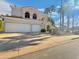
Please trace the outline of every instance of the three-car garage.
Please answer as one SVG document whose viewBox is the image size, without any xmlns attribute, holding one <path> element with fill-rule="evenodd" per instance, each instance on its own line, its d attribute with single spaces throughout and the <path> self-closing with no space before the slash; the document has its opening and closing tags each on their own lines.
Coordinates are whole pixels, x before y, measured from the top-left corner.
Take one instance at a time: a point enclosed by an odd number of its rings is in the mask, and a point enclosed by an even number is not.
<svg viewBox="0 0 79 59">
<path fill-rule="evenodd" d="M 5 32 L 40 32 L 41 28 L 41 26 L 37 24 L 34 24 L 30 25 L 32 24 L 28 24 L 16 23 L 5 23 Z"/>
</svg>

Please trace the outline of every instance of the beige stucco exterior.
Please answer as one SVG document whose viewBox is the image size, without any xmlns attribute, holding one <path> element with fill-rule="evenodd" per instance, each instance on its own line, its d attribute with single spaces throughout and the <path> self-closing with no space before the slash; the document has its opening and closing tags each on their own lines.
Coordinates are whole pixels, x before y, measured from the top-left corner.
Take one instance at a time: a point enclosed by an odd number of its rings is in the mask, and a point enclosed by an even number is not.
<svg viewBox="0 0 79 59">
<path fill-rule="evenodd" d="M 37 18 L 39 21 L 42 17 L 43 13 L 42 13 L 35 8 L 31 7 L 32 6 L 21 7 L 11 6 L 12 12 L 12 14 L 10 15 L 15 16 L 25 18 L 25 12 L 29 12 L 30 14 L 30 18 L 31 20 L 34 13 L 37 14 L 38 17 Z"/>
<path fill-rule="evenodd" d="M 5 23 L 18 23 L 25 24 L 29 24 L 33 25 L 34 24 L 41 25 L 41 28 L 44 28 L 43 23 L 43 21 L 39 20 L 27 19 L 20 18 L 8 17 L 3 18 L 5 19 L 5 21 L 4 19 Z"/>
</svg>

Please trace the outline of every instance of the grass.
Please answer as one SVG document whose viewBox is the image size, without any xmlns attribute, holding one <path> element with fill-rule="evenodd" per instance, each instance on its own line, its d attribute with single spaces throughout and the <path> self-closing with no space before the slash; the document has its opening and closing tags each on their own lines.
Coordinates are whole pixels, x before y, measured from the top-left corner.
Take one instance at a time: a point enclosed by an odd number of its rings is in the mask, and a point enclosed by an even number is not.
<svg viewBox="0 0 79 59">
<path fill-rule="evenodd" d="M 15 36 L 19 36 L 23 34 L 17 33 L 1 33 L 0 36 L 0 38 L 11 37 Z"/>
</svg>

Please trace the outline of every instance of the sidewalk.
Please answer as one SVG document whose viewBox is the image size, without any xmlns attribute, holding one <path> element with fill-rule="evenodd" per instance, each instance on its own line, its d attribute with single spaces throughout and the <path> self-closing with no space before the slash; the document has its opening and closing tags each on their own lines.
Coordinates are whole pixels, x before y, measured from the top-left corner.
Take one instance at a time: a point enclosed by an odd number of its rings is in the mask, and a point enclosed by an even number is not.
<svg viewBox="0 0 79 59">
<path fill-rule="evenodd" d="M 79 36 L 78 35 L 70 35 L 70 36 L 51 36 L 51 37 L 50 36 L 46 36 L 50 38 L 44 38 L 44 37 L 41 37 L 41 39 L 38 37 L 38 39 L 36 38 L 35 39 L 38 40 L 39 38 L 40 40 L 43 38 L 45 39 L 43 41 L 37 41 L 36 43 L 40 43 L 41 44 L 35 45 L 34 46 L 32 45 L 32 46 L 25 46 L 25 47 L 19 48 L 19 52 L 17 48 L 15 51 L 10 50 L 10 51 L 6 51 L 6 52 L 0 52 L 0 59 L 9 59 L 9 58 L 13 58 L 14 57 L 20 56 L 26 54 L 32 53 L 43 49 L 52 47 L 52 46 L 55 46 L 61 44 L 61 43 L 70 41 L 71 39 L 79 38 Z M 34 38 L 33 39 L 29 39 L 29 40 L 34 40 Z M 34 42 L 35 43 L 35 42 Z M 17 50 L 17 51 L 16 51 Z"/>
</svg>

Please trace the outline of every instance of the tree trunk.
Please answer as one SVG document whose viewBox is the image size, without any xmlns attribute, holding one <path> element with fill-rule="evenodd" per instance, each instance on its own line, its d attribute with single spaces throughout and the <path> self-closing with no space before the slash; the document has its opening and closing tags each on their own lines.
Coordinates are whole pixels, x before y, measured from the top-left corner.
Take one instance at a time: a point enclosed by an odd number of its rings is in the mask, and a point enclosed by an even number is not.
<svg viewBox="0 0 79 59">
<path fill-rule="evenodd" d="M 62 10 L 61 18 L 62 18 L 61 24 L 62 26 L 62 31 L 64 31 L 64 11 Z"/>
<path fill-rule="evenodd" d="M 74 17 L 73 15 L 72 24 L 72 34 L 74 31 Z"/>
<path fill-rule="evenodd" d="M 70 21 L 69 14 L 67 17 L 67 32 L 69 32 Z"/>
<path fill-rule="evenodd" d="M 61 12 L 60 15 L 60 30 L 62 30 L 62 23 Z"/>
<path fill-rule="evenodd" d="M 60 24 L 61 28 L 62 33 L 64 30 L 64 15 L 63 4 L 63 0 L 61 0 L 61 15 L 60 16 L 61 20 L 60 18 L 61 26 Z"/>
</svg>

